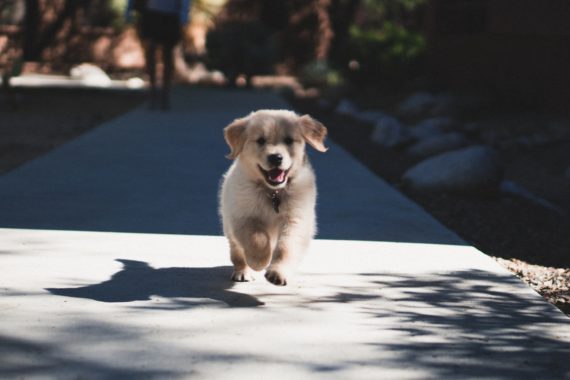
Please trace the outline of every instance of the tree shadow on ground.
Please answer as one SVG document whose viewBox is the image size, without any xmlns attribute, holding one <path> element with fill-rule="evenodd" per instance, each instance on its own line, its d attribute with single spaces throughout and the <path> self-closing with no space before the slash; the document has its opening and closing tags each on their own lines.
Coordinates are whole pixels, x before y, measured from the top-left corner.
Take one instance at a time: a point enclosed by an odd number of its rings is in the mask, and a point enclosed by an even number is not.
<svg viewBox="0 0 570 380">
<path fill-rule="evenodd" d="M 418 368 L 436 378 L 567 378 L 570 374 L 570 320 L 541 298 L 530 292 L 516 277 L 476 270 L 424 276 L 381 274 L 364 274 L 372 283 L 381 288 L 390 289 L 389 308 L 369 307 L 364 311 L 374 318 L 397 318 L 399 322 L 390 328 L 404 336 L 400 342 L 372 342 L 381 351 L 397 354 L 393 364 Z"/>
<path fill-rule="evenodd" d="M 148 334 L 148 330 L 124 321 L 112 321 L 89 317 L 76 319 L 71 323 L 64 323 L 52 329 L 48 335 L 22 334 L 15 331 L 0 333 L 0 379 L 33 378 L 66 379 L 175 379 L 188 378 L 196 374 L 195 368 L 199 362 L 225 363 L 247 359 L 242 353 L 222 353 L 199 347 L 190 350 L 178 344 L 177 340 L 155 341 L 153 334 Z"/>
<path fill-rule="evenodd" d="M 228 266 L 187 268 L 176 267 L 155 269 L 146 262 L 130 260 L 117 259 L 123 266 L 122 270 L 116 273 L 108 280 L 100 283 L 74 288 L 46 288 L 52 294 L 61 296 L 90 299 L 102 302 L 127 302 L 151 300 L 152 296 L 164 297 L 172 301 L 167 304 L 160 303 L 143 308 L 161 309 L 182 309 L 208 303 L 221 302 L 231 307 L 254 307 L 264 305 L 261 301 L 251 295 L 239 293 L 229 290 L 233 283 L 229 280 L 232 268 Z"/>
<path fill-rule="evenodd" d="M 109 368 L 93 354 L 85 358 L 57 349 L 80 330 L 85 344 L 95 341 L 116 342 L 129 342 L 125 353 L 136 355 L 132 347 L 144 346 L 157 354 L 167 352 L 183 362 L 190 356 L 197 360 L 180 368 L 182 372 L 200 370 L 200 363 L 238 363 L 245 365 L 262 362 L 265 367 L 328 373 L 341 376 L 361 369 L 379 374 L 406 374 L 420 378 L 454 379 L 459 378 L 500 379 L 568 378 L 570 374 L 570 320 L 527 288 L 512 275 L 476 270 L 444 273 L 393 273 L 301 274 L 303 285 L 287 306 L 297 317 L 300 328 L 314 317 L 339 313 L 342 321 L 330 327 L 355 330 L 355 339 L 349 338 L 341 331 L 324 332 L 323 341 L 315 342 L 315 347 L 336 344 L 353 353 L 331 364 L 327 362 L 326 347 L 319 359 L 294 355 L 287 357 L 236 351 L 220 355 L 216 350 L 208 351 L 188 340 L 188 347 L 173 349 L 148 341 L 148 332 L 136 325 L 111 326 L 106 322 L 73 323 L 71 334 L 66 324 L 58 336 L 61 341 L 50 346 L 0 335 L 0 358 L 16 358 L 16 364 L 0 367 L 0 376 L 55 373 L 66 366 L 81 374 L 97 373 L 119 378 L 137 374 L 137 368 L 126 360 L 124 368 Z M 131 302 L 150 299 L 154 294 L 173 301 L 161 309 L 186 308 L 212 303 L 215 307 L 221 302 L 230 306 L 260 306 L 256 297 L 230 292 L 229 267 L 193 268 L 153 268 L 143 261 L 119 260 L 125 267 L 105 282 L 81 287 L 49 290 L 51 294 L 95 300 L 101 302 Z M 160 359 L 147 363 L 150 377 L 169 377 Z M 304 338 L 299 334 L 298 347 L 314 354 L 310 347 L 303 346 Z M 250 322 L 260 328 L 260 319 L 254 318 Z M 310 292 L 317 287 L 327 293 Z M 342 315 L 351 315 L 349 320 L 342 320 Z M 33 359 L 31 366 L 23 358 Z M 148 303 L 148 308 L 155 308 L 154 303 Z M 367 332 L 363 335 L 358 333 L 362 328 Z"/>
<path fill-rule="evenodd" d="M 181 376 L 176 371 L 166 370 L 158 370 L 146 368 L 134 368 L 128 363 L 124 363 L 124 367 L 106 364 L 96 358 L 72 357 L 63 350 L 61 346 L 27 340 L 19 337 L 0 336 L 0 378 L 7 379 L 35 377 L 46 378 L 83 378 L 86 374 L 88 378 L 110 379 L 143 378 L 147 379 L 158 378 L 175 378 Z"/>
</svg>

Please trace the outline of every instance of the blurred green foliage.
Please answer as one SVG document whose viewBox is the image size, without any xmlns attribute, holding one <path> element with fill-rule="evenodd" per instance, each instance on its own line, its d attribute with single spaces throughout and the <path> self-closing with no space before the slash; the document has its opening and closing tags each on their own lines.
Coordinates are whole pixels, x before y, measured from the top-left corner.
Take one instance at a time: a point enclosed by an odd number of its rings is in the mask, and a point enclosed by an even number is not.
<svg viewBox="0 0 570 380">
<path fill-rule="evenodd" d="M 396 84 L 402 80 L 418 74 L 421 70 L 422 62 L 426 48 L 426 40 L 421 30 L 422 10 L 426 0 L 363 0 L 361 11 L 349 31 L 349 37 L 342 59 L 345 74 L 350 81 L 358 85 L 377 86 Z"/>
<path fill-rule="evenodd" d="M 315 87 L 320 88 L 335 87 L 344 84 L 344 79 L 341 72 L 331 67 L 330 63 L 325 60 L 315 60 L 305 65 L 301 70 L 299 74 L 299 79 L 302 84 L 307 87 Z"/>
<path fill-rule="evenodd" d="M 404 11 L 411 12 L 415 11 L 426 3 L 426 0 L 361 0 L 362 4 L 366 9 L 367 13 L 377 15 L 381 14 L 385 14 L 391 11 L 399 9 Z"/>
<path fill-rule="evenodd" d="M 111 18 L 111 23 L 114 27 L 119 28 L 124 27 L 126 22 L 125 17 L 125 12 L 128 0 L 110 0 L 108 4 L 108 8 L 110 12 Z"/>
<path fill-rule="evenodd" d="M 381 28 L 376 29 L 364 30 L 357 26 L 350 27 L 350 50 L 349 54 L 362 65 L 368 65 L 397 66 L 410 64 L 424 52 L 425 46 L 425 40 L 422 34 L 407 29 L 392 22 L 386 21 Z"/>
</svg>

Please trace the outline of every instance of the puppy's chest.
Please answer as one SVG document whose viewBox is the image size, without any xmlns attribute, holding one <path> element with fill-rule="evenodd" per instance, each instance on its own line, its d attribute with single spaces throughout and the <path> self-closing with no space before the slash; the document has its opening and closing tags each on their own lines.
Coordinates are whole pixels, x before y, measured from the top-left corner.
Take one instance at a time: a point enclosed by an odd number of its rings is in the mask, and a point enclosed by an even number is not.
<svg viewBox="0 0 570 380">
<path fill-rule="evenodd" d="M 273 213 L 275 217 L 280 216 L 285 216 L 289 213 L 290 209 L 290 200 L 288 195 L 284 192 L 275 191 L 266 193 L 261 197 L 260 202 L 265 210 L 264 211 L 269 213 Z"/>
<path fill-rule="evenodd" d="M 292 208 L 290 196 L 285 192 L 276 192 L 264 191 L 262 192 L 258 192 L 252 200 L 253 201 L 249 206 L 249 210 L 252 214 L 256 214 L 264 217 L 264 219 L 278 219 L 287 218 L 291 211 Z"/>
<path fill-rule="evenodd" d="M 226 191 L 226 196 L 225 201 L 229 210 L 238 218 L 247 218 L 249 217 L 260 218 L 267 221 L 272 220 L 276 222 L 280 219 L 288 219 L 294 211 L 299 197 L 297 193 L 288 188 L 276 191 L 257 184 L 246 183 L 242 186 L 229 189 L 232 191 Z"/>
</svg>

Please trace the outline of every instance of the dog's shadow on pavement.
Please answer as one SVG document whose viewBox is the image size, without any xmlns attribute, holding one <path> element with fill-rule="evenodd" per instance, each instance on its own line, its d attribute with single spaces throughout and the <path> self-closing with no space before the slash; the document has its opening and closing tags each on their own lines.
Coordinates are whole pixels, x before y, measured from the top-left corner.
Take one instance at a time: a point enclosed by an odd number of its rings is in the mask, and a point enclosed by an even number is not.
<svg viewBox="0 0 570 380">
<path fill-rule="evenodd" d="M 109 303 L 143 301 L 152 301 L 152 296 L 168 298 L 170 302 L 153 302 L 139 307 L 153 309 L 182 309 L 207 304 L 213 304 L 221 302 L 231 307 L 256 307 L 264 304 L 255 297 L 247 294 L 235 292 L 231 290 L 232 283 L 229 279 L 232 270 L 230 266 L 185 268 L 181 267 L 159 268 L 154 268 L 145 262 L 121 259 L 116 260 L 124 265 L 122 270 L 114 274 L 110 279 L 100 283 L 72 288 L 51 288 L 45 289 L 52 294 L 62 296 L 89 299 Z"/>
</svg>

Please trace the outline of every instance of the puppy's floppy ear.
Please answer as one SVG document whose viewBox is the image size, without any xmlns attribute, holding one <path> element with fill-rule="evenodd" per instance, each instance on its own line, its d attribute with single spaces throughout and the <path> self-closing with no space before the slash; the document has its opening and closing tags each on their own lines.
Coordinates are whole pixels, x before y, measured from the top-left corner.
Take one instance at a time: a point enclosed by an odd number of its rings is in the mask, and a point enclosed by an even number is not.
<svg viewBox="0 0 570 380">
<path fill-rule="evenodd" d="M 245 131 L 248 119 L 246 118 L 240 118 L 235 120 L 229 125 L 224 129 L 224 136 L 227 143 L 231 149 L 231 151 L 226 157 L 230 159 L 235 159 L 241 152 L 243 148 L 245 141 Z"/>
<path fill-rule="evenodd" d="M 325 152 L 329 149 L 324 146 L 324 141 L 327 135 L 327 128 L 321 123 L 308 115 L 303 115 L 305 116 L 300 117 L 299 122 L 301 126 L 303 136 L 308 143 L 319 152 Z"/>
</svg>

